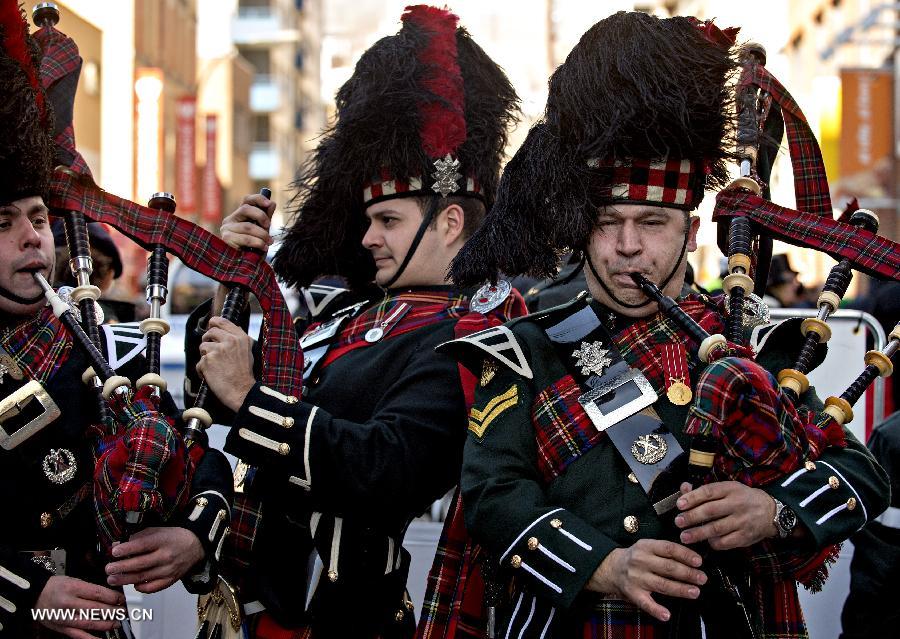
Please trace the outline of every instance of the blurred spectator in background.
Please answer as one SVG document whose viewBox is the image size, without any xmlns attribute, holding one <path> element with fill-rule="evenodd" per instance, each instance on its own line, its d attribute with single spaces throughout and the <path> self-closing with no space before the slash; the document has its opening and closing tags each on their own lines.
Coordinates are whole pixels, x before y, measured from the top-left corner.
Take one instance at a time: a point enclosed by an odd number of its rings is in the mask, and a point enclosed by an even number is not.
<svg viewBox="0 0 900 639">
<path fill-rule="evenodd" d="M 131 302 L 109 299 L 106 296 L 115 279 L 122 275 L 123 265 L 119 252 L 109 233 L 102 224 L 94 222 L 87 224 L 93 265 L 93 270 L 90 281 L 101 290 L 101 296 L 98 302 L 104 313 L 106 323 L 130 322 L 135 320 L 135 306 Z M 56 270 L 54 277 L 54 286 L 77 286 L 69 265 L 69 253 L 66 241 L 64 225 L 61 219 L 53 223 L 53 232 L 56 249 Z"/>
<path fill-rule="evenodd" d="M 791 267 L 787 254 L 777 254 L 772 256 L 769 279 L 764 300 L 769 307 L 784 307 L 788 308 L 792 307 L 805 306 L 803 295 L 804 289 L 798 278 L 798 272 Z"/>
</svg>

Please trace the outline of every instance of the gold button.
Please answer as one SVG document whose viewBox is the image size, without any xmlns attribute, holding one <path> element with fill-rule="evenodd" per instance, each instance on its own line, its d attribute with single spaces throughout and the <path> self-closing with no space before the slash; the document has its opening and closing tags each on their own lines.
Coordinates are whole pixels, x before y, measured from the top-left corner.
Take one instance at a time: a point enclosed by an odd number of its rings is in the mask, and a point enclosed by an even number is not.
<svg viewBox="0 0 900 639">
<path fill-rule="evenodd" d="M 857 500 L 856 499 L 852 497 L 848 499 L 847 504 L 847 509 L 851 511 L 855 509 L 857 504 Z"/>
<path fill-rule="evenodd" d="M 281 455 L 285 456 L 289 454 L 290 452 L 290 445 L 286 443 L 281 443 L 278 447 L 278 451 Z"/>
<path fill-rule="evenodd" d="M 337 571 L 333 570 L 329 570 L 327 574 L 328 579 L 333 583 L 337 581 L 338 579 L 338 575 Z"/>
<path fill-rule="evenodd" d="M 537 549 L 539 545 L 539 540 L 535 537 L 530 537 L 527 541 L 527 545 L 529 549 L 533 551 Z"/>
<path fill-rule="evenodd" d="M 816 465 L 812 461 L 809 461 L 805 462 L 805 467 L 807 471 L 812 471 L 816 469 Z"/>
<path fill-rule="evenodd" d="M 196 505 L 202 508 L 204 508 L 208 503 L 208 499 L 202 496 L 196 499 Z"/>
<path fill-rule="evenodd" d="M 630 515 L 624 518 L 623 524 L 626 531 L 633 534 L 637 532 L 639 528 L 639 523 L 637 517 Z"/>
<path fill-rule="evenodd" d="M 522 558 L 518 555 L 513 555 L 510 560 L 510 564 L 512 567 L 517 569 L 521 567 L 522 563 Z"/>
<path fill-rule="evenodd" d="M 285 428 L 289 428 L 293 427 L 294 423 L 294 418 L 290 417 L 284 417 L 282 421 L 282 426 Z"/>
<path fill-rule="evenodd" d="M 40 515 L 40 526 L 43 528 L 47 528 L 51 526 L 53 522 L 53 517 L 49 512 L 45 512 Z"/>
<path fill-rule="evenodd" d="M 394 617 L 397 622 L 401 622 L 404 618 L 405 614 L 403 610 L 397 610 L 395 613 Z"/>
<path fill-rule="evenodd" d="M 550 521 L 551 528 L 557 529 L 561 528 L 563 524 L 561 520 L 557 518 L 555 518 Z"/>
<path fill-rule="evenodd" d="M 835 476 L 830 476 L 828 482 L 829 486 L 833 489 L 837 489 L 840 485 L 840 483 L 837 477 Z"/>
<path fill-rule="evenodd" d="M 636 476 L 633 472 L 632 472 L 628 474 L 627 478 L 631 483 L 635 483 L 635 484 L 639 483 L 639 481 Z"/>
<path fill-rule="evenodd" d="M 287 396 L 285 401 L 289 404 L 295 404 L 299 401 L 297 397 L 293 396 Z"/>
</svg>

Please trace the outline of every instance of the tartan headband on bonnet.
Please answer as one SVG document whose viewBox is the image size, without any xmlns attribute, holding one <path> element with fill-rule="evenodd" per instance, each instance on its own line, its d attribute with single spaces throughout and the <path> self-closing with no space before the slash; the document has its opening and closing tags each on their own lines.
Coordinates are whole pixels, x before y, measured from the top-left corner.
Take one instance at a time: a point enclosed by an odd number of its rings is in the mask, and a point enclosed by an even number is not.
<svg viewBox="0 0 900 639">
<path fill-rule="evenodd" d="M 733 107 L 733 79 L 739 67 L 732 51 L 736 30 L 721 30 L 711 23 L 685 17 L 661 19 L 641 12 L 619 12 L 591 26 L 551 78 L 546 111 L 504 170 L 494 206 L 479 229 L 458 254 L 451 267 L 451 276 L 458 285 L 473 284 L 506 275 L 528 274 L 539 278 L 556 276 L 559 254 L 585 246 L 600 208 L 617 203 L 636 203 L 691 211 L 699 205 L 706 189 L 722 187 L 729 182 L 728 161 L 734 158 Z"/>
<path fill-rule="evenodd" d="M 277 273 L 290 286 L 307 286 L 322 274 L 346 277 L 352 288 L 372 283 L 376 271 L 371 254 L 360 244 L 369 224 L 365 214 L 367 206 L 386 199 L 415 196 L 431 198 L 431 210 L 439 197 L 463 196 L 480 198 L 488 209 L 493 204 L 510 124 L 516 120 L 518 98 L 501 68 L 487 56 L 449 10 L 420 5 L 405 8 L 399 33 L 380 39 L 361 56 L 350 79 L 336 93 L 336 117 L 297 179 L 293 216 L 273 265 Z"/>
</svg>

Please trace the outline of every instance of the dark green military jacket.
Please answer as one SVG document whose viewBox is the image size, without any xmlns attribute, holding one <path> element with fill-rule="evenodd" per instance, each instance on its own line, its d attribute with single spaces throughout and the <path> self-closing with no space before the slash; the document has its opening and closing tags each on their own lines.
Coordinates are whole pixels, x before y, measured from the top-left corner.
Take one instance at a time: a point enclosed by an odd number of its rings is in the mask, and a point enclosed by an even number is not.
<svg viewBox="0 0 900 639">
<path fill-rule="evenodd" d="M 629 478 L 629 469 L 607 436 L 585 438 L 592 427 L 576 398 L 585 391 L 575 384 L 542 327 L 550 315 L 556 323 L 585 305 L 578 301 L 549 311 L 510 322 L 490 335 L 477 334 L 442 347 L 473 369 L 481 368 L 481 380 L 470 416 L 461 483 L 467 526 L 476 540 L 501 559 L 501 564 L 529 592 L 560 610 L 571 607 L 594 571 L 613 548 L 630 546 L 641 538 L 664 538 L 668 526 L 653 509 L 642 487 Z M 886 508 L 889 492 L 886 476 L 867 451 L 848 431 L 846 449 L 830 448 L 820 459 L 765 487 L 766 491 L 794 509 L 817 549 L 845 539 Z M 786 352 L 786 341 L 799 351 L 799 341 L 789 326 L 757 338 L 758 362 L 774 372 L 793 363 L 793 353 Z M 652 406 L 686 451 L 690 445 L 682 431 L 690 406 L 675 406 L 657 386 L 658 399 Z M 691 357 L 690 384 L 695 384 L 703 366 Z M 609 311 L 591 301 L 598 316 L 609 316 Z M 818 401 L 811 392 L 805 401 Z"/>
</svg>

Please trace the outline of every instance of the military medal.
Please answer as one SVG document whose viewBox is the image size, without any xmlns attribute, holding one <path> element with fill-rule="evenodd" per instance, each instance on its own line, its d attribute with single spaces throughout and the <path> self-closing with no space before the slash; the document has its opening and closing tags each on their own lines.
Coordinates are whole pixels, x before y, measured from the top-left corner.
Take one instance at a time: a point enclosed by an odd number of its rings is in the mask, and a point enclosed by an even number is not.
<svg viewBox="0 0 900 639">
<path fill-rule="evenodd" d="M 666 396 L 673 405 L 681 406 L 689 404 L 693 397 L 692 391 L 686 382 L 689 378 L 688 374 L 686 353 L 682 344 L 679 342 L 674 344 L 664 344 L 662 363 L 666 386 Z"/>
<path fill-rule="evenodd" d="M 653 433 L 639 436 L 633 443 L 631 447 L 631 452 L 634 458 L 639 462 L 643 464 L 650 465 L 654 464 L 665 458 L 668 451 L 668 446 L 664 438 L 657 434 Z"/>
<path fill-rule="evenodd" d="M 411 307 L 410 305 L 404 302 L 395 307 L 383 320 L 374 327 L 366 332 L 364 337 L 367 342 L 371 343 L 375 343 L 381 340 L 384 335 L 392 328 Z"/>
<path fill-rule="evenodd" d="M 591 374 L 602 375 L 604 371 L 612 362 L 609 350 L 602 348 L 602 342 L 598 341 L 592 343 L 582 342 L 579 349 L 574 350 L 572 354 L 576 359 L 576 366 L 581 367 L 581 371 L 583 375 L 587 375 Z"/>
<path fill-rule="evenodd" d="M 674 404 L 680 406 L 688 404 L 692 399 L 692 391 L 682 380 L 677 379 L 672 381 L 666 392 L 668 399 Z"/>
<path fill-rule="evenodd" d="M 75 456 L 70 450 L 63 448 L 51 449 L 49 453 L 44 457 L 42 464 L 43 471 L 46 477 L 53 483 L 59 485 L 63 484 L 69 481 L 74 477 L 77 470 L 77 465 Z"/>
</svg>

